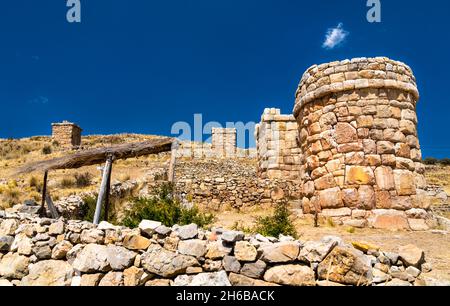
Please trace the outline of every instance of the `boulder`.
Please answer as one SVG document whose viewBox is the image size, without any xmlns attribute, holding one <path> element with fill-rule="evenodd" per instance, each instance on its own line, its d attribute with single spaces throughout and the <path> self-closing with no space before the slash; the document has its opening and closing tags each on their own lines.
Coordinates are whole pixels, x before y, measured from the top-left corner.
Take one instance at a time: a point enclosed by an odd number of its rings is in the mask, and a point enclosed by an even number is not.
<svg viewBox="0 0 450 306">
<path fill-rule="evenodd" d="M 207 249 L 206 258 L 214 260 L 221 259 L 225 256 L 231 253 L 233 249 L 232 247 L 220 240 L 212 242 L 211 242 L 207 245 Z"/>
<path fill-rule="evenodd" d="M 146 220 L 142 220 L 138 226 L 142 234 L 148 237 L 153 237 L 151 236 L 155 233 L 155 229 L 162 225 L 162 223 L 161 222 Z"/>
<path fill-rule="evenodd" d="M 48 231 L 49 235 L 58 235 L 63 234 L 65 229 L 65 225 L 63 221 L 58 221 L 53 223 L 49 226 L 49 230 Z"/>
<path fill-rule="evenodd" d="M 222 233 L 221 238 L 223 241 L 232 243 L 233 242 L 239 241 L 244 239 L 244 233 L 239 231 L 226 231 Z"/>
<path fill-rule="evenodd" d="M 84 230 L 81 234 L 81 242 L 85 244 L 103 244 L 104 242 L 104 237 L 105 235 L 103 231 L 102 230 L 94 229 L 90 229 L 88 230 Z"/>
<path fill-rule="evenodd" d="M 185 255 L 197 257 L 197 258 L 202 257 L 206 254 L 207 250 L 206 243 L 206 241 L 197 239 L 192 239 L 194 240 L 183 240 L 179 241 L 178 246 L 178 252 Z"/>
<path fill-rule="evenodd" d="M 65 259 L 67 254 L 73 247 L 73 246 L 70 242 L 63 240 L 54 247 L 52 251 L 51 258 L 57 260 L 61 259 Z"/>
<path fill-rule="evenodd" d="M 132 234 L 125 236 L 124 240 L 123 241 L 123 246 L 128 249 L 133 250 L 145 250 L 149 247 L 151 243 L 150 240 L 140 235 Z"/>
<path fill-rule="evenodd" d="M 124 286 L 139 286 L 143 285 L 147 281 L 152 278 L 153 275 L 145 272 L 144 269 L 135 267 L 136 266 L 133 266 L 123 271 L 124 282 Z"/>
<path fill-rule="evenodd" d="M 300 245 L 296 242 L 283 242 L 281 243 L 277 243 L 269 245 L 266 245 L 260 248 L 261 256 L 261 260 L 262 260 L 268 263 L 282 263 L 291 262 L 296 260 L 300 250 Z"/>
<path fill-rule="evenodd" d="M 81 272 L 88 273 L 103 272 L 107 272 L 111 270 L 111 267 L 108 260 L 108 256 L 107 247 L 103 245 L 92 244 L 88 244 L 77 254 L 73 264 L 74 269 Z"/>
<path fill-rule="evenodd" d="M 19 221 L 15 219 L 5 219 L 7 220 L 3 220 L 0 225 L 0 236 L 3 236 L 14 235 L 16 230 L 17 230 L 19 225 Z"/>
<path fill-rule="evenodd" d="M 123 273 L 121 272 L 116 272 L 110 271 L 112 272 L 108 272 L 100 281 L 98 285 L 99 286 L 105 286 L 110 287 L 123 286 Z"/>
<path fill-rule="evenodd" d="M 263 281 L 258 279 L 254 279 L 246 276 L 234 273 L 230 273 L 229 278 L 230 283 L 234 286 L 256 287 L 280 286 L 277 284 L 271 283 Z"/>
<path fill-rule="evenodd" d="M 10 250 L 12 246 L 14 241 L 14 237 L 10 236 L 0 236 L 0 252 L 6 252 L 10 251 Z"/>
<path fill-rule="evenodd" d="M 374 228 L 378 229 L 397 230 L 408 230 L 410 229 L 408 221 L 405 212 L 401 211 L 393 210 L 378 209 L 372 211 L 373 215 L 369 220 L 369 224 Z"/>
<path fill-rule="evenodd" d="M 172 229 L 166 226 L 162 225 L 158 227 L 155 230 L 156 233 L 160 235 L 166 236 L 170 234 L 172 230 Z"/>
<path fill-rule="evenodd" d="M 108 245 L 106 249 L 107 257 L 107 261 L 109 262 L 110 266 L 113 270 L 123 270 L 133 265 L 135 258 L 137 254 L 131 251 L 130 251 L 123 247 L 112 245 Z"/>
<path fill-rule="evenodd" d="M 0 276 L 11 279 L 20 279 L 24 277 L 28 272 L 28 266 L 30 262 L 29 258 L 15 253 L 9 253 L 1 258 L 0 265 Z"/>
<path fill-rule="evenodd" d="M 145 253 L 141 256 L 142 265 L 146 270 L 150 272 L 166 278 L 174 277 L 185 272 L 188 267 L 195 266 L 199 265 L 198 261 L 193 257 L 185 255 L 175 253 L 164 249 L 158 245 L 151 245 Z"/>
<path fill-rule="evenodd" d="M 399 252 L 398 252 L 400 260 L 403 262 L 406 267 L 411 266 L 413 266 L 417 268 L 420 268 L 421 264 L 426 261 L 425 260 L 425 255 L 423 250 L 414 245 L 410 244 L 410 245 L 403 246 L 399 248 Z"/>
<path fill-rule="evenodd" d="M 179 238 L 182 240 L 186 240 L 196 238 L 196 237 L 198 234 L 198 226 L 195 224 L 188 224 L 190 225 L 180 226 L 174 226 L 173 230 L 177 233 Z"/>
<path fill-rule="evenodd" d="M 81 277 L 81 279 L 80 286 L 87 287 L 91 287 L 98 286 L 99 282 L 104 275 L 105 274 L 99 273 L 95 274 L 83 274 Z"/>
<path fill-rule="evenodd" d="M 264 275 L 264 281 L 271 282 L 283 285 L 294 286 L 315 286 L 315 276 L 314 272 L 310 267 L 298 265 L 284 265 L 280 266 L 276 266 L 267 270 Z"/>
<path fill-rule="evenodd" d="M 21 284 L 23 286 L 69 286 L 71 282 L 74 271 L 71 265 L 65 261 L 53 260 L 48 260 L 44 261 L 41 261 L 34 264 L 31 267 L 28 275 L 23 278 Z"/>
<path fill-rule="evenodd" d="M 40 260 L 50 259 L 52 254 L 52 251 L 49 245 L 37 245 L 32 248 L 34 255 Z"/>
<path fill-rule="evenodd" d="M 172 280 L 166 279 L 157 279 L 153 280 L 150 280 L 145 283 L 145 286 L 151 286 L 162 287 L 171 286 L 172 282 Z"/>
<path fill-rule="evenodd" d="M 259 260 L 254 263 L 245 263 L 240 272 L 241 274 L 251 278 L 255 278 L 258 279 L 263 277 L 265 271 L 267 266 L 265 262 L 261 260 Z"/>
<path fill-rule="evenodd" d="M 298 259 L 303 262 L 312 263 L 316 262 L 317 263 L 321 262 L 331 251 L 334 247 L 343 242 L 339 237 L 328 236 L 323 238 L 322 240 L 317 242 L 313 241 L 309 241 L 304 244 L 300 252 Z"/>
<path fill-rule="evenodd" d="M 391 287 L 389 286 L 396 287 L 403 287 L 412 286 L 412 284 L 406 281 L 401 280 L 396 278 L 394 278 L 394 279 L 384 284 L 379 285 L 382 286 L 386 286 Z"/>
<path fill-rule="evenodd" d="M 370 285 L 372 281 L 372 269 L 370 259 L 361 252 L 351 247 L 341 246 L 336 246 L 331 252 L 318 266 L 317 272 L 320 280 L 329 280 L 331 281 L 349 285 Z"/>
<path fill-rule="evenodd" d="M 241 269 L 241 265 L 237 259 L 233 256 L 227 256 L 229 255 L 225 256 L 222 262 L 222 264 L 226 272 L 230 272 L 239 273 L 240 269 Z"/>
<path fill-rule="evenodd" d="M 230 282 L 225 271 L 222 271 L 214 273 L 202 273 L 195 275 L 181 275 L 176 278 L 173 285 L 176 286 L 221 286 L 219 287 L 231 286 Z"/>
<path fill-rule="evenodd" d="M 235 246 L 234 249 L 234 254 L 237 260 L 247 262 L 251 262 L 256 260 L 257 255 L 257 251 L 255 247 L 250 243 L 246 241 L 238 241 Z"/>
</svg>

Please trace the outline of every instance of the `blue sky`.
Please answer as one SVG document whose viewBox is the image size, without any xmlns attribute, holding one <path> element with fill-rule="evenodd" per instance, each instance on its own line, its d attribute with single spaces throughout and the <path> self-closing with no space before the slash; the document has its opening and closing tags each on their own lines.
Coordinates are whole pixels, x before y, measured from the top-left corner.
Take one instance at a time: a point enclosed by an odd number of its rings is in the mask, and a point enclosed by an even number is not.
<svg viewBox="0 0 450 306">
<path fill-rule="evenodd" d="M 203 113 L 203 121 L 234 122 L 258 121 L 264 108 L 270 106 L 281 108 L 284 114 L 292 111 L 295 91 L 302 74 L 311 64 L 362 56 L 384 56 L 403 61 L 413 67 L 422 97 L 418 105 L 419 129 L 424 156 L 450 157 L 450 106 L 448 86 L 450 69 L 449 2 L 436 0 L 424 1 L 382 0 L 382 23 L 370 24 L 366 19 L 366 0 L 322 0 L 310 1 L 288 0 L 166 0 L 162 1 L 140 0 L 82 0 L 82 23 L 73 25 L 66 21 L 66 0 L 9 0 L 0 4 L 0 101 L 1 105 L 0 138 L 50 134 L 50 123 L 63 120 L 75 121 L 82 126 L 85 134 L 103 134 L 129 132 L 170 135 L 172 123 L 179 121 L 193 122 L 194 113 Z M 341 43 L 324 45 L 327 32 L 332 34 L 331 39 L 343 38 Z"/>
</svg>

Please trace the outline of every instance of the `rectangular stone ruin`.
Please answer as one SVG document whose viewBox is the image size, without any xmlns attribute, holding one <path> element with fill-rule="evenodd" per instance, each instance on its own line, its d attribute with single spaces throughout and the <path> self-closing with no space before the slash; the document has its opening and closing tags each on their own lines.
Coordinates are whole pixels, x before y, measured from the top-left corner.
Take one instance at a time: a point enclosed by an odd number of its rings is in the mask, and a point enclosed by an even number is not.
<svg viewBox="0 0 450 306">
<path fill-rule="evenodd" d="M 66 121 L 61 122 L 63 123 L 52 123 L 52 140 L 58 142 L 61 147 L 65 149 L 75 149 L 81 147 L 81 136 L 82 130 L 77 124 Z"/>
<path fill-rule="evenodd" d="M 258 175 L 261 178 L 292 180 L 297 180 L 300 175 L 300 149 L 297 142 L 298 134 L 298 125 L 293 115 L 281 115 L 280 109 L 270 108 L 266 108 L 262 116 L 260 123 L 256 125 L 255 132 L 255 138 L 257 143 Z"/>
<path fill-rule="evenodd" d="M 235 128 L 212 128 L 212 148 L 216 153 L 218 157 L 235 157 L 236 153 L 236 134 L 237 132 Z"/>
</svg>

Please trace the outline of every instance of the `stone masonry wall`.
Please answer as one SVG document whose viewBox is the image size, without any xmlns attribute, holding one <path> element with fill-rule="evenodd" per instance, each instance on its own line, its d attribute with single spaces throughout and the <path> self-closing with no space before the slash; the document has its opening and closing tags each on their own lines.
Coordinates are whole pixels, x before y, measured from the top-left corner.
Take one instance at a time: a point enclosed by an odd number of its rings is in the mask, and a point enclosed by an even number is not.
<svg viewBox="0 0 450 306">
<path fill-rule="evenodd" d="M 298 179 L 300 175 L 300 149 L 297 142 L 298 134 L 298 126 L 295 119 L 292 115 L 281 115 L 280 109 L 266 108 L 261 118 L 261 122 L 255 127 L 255 137 L 257 145 L 258 167 L 258 176 L 262 178 L 277 179 L 282 179 L 294 181 Z"/>
<path fill-rule="evenodd" d="M 236 153 L 236 135 L 237 131 L 233 128 L 212 128 L 212 146 L 213 150 L 217 152 L 219 156 L 226 157 L 235 157 Z"/>
<path fill-rule="evenodd" d="M 431 271 L 431 265 L 425 261 L 425 253 L 414 245 L 401 246 L 396 253 L 383 252 L 377 246 L 355 242 L 348 244 L 338 237 L 328 236 L 319 241 L 299 241 L 287 236 L 267 237 L 220 229 L 203 230 L 194 225 L 167 227 L 158 222 L 143 220 L 137 229 L 114 226 L 103 221 L 99 226 L 86 222 L 48 219 L 26 214 L 0 212 L 0 286 L 206 286 L 331 286 L 342 285 L 365 286 L 420 286 L 437 284 L 435 280 L 427 278 L 425 273 Z"/>
<path fill-rule="evenodd" d="M 52 136 L 53 140 L 58 142 L 62 148 L 70 149 L 80 147 L 81 143 L 81 135 L 82 129 L 76 124 L 65 121 L 61 123 L 52 123 Z"/>
<path fill-rule="evenodd" d="M 401 214 L 410 209 L 429 209 L 429 203 L 426 199 L 424 172 L 424 167 L 421 162 L 421 152 L 417 132 L 416 104 L 419 98 L 416 81 L 410 68 L 403 63 L 380 57 L 381 58 L 360 58 L 312 66 L 302 77 L 296 96 L 294 115 L 298 123 L 302 156 L 302 183 L 303 209 L 306 214 L 316 210 L 347 208 L 363 210 L 392 209 Z"/>
</svg>

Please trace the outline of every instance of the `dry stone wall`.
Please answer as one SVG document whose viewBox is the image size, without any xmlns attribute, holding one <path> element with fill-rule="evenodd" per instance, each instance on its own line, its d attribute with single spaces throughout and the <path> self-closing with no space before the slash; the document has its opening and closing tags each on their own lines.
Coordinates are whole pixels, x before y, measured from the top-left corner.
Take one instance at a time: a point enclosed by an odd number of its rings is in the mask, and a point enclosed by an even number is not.
<svg viewBox="0 0 450 306">
<path fill-rule="evenodd" d="M 237 131 L 233 128 L 212 128 L 212 148 L 219 156 L 224 157 L 235 157 L 236 153 L 236 135 Z"/>
<path fill-rule="evenodd" d="M 268 108 L 264 112 L 261 118 L 261 122 L 255 127 L 255 137 L 257 145 L 258 167 L 258 176 L 265 179 L 283 179 L 293 181 L 299 179 L 300 171 L 300 149 L 297 142 L 298 136 L 298 126 L 295 119 L 292 115 L 281 115 L 280 109 Z"/>
<path fill-rule="evenodd" d="M 409 286 L 436 285 L 436 281 L 425 276 L 433 268 L 426 261 L 424 251 L 413 245 L 401 246 L 397 253 L 382 252 L 377 246 L 361 243 L 347 244 L 338 237 L 328 236 L 319 241 L 301 241 L 285 236 L 274 238 L 215 228 L 208 230 L 199 229 L 195 224 L 167 227 L 158 222 L 143 220 L 137 229 L 117 227 L 103 221 L 99 226 L 86 222 L 48 219 L 26 214 L 6 213 L 0 210 L 0 285 L 5 286 L 217 286 L 331 286 L 344 285 L 367 286 Z"/>
<path fill-rule="evenodd" d="M 52 136 L 53 140 L 58 142 L 61 147 L 67 149 L 71 149 L 80 147 L 81 143 L 81 134 L 82 130 L 79 126 L 75 124 L 70 122 L 65 121 L 61 123 L 52 123 Z"/>
<path fill-rule="evenodd" d="M 417 132 L 416 104 L 419 98 L 415 77 L 409 67 L 403 63 L 381 57 L 377 58 L 360 58 L 311 66 L 302 77 L 297 93 L 294 114 L 298 124 L 301 155 L 301 186 L 303 209 L 305 213 L 327 210 L 346 210 L 344 217 L 352 217 L 352 211 L 359 210 L 370 212 L 374 210 L 395 211 L 399 222 L 404 222 L 406 216 L 405 211 L 413 209 L 429 209 L 425 188 L 424 169 Z"/>
</svg>

